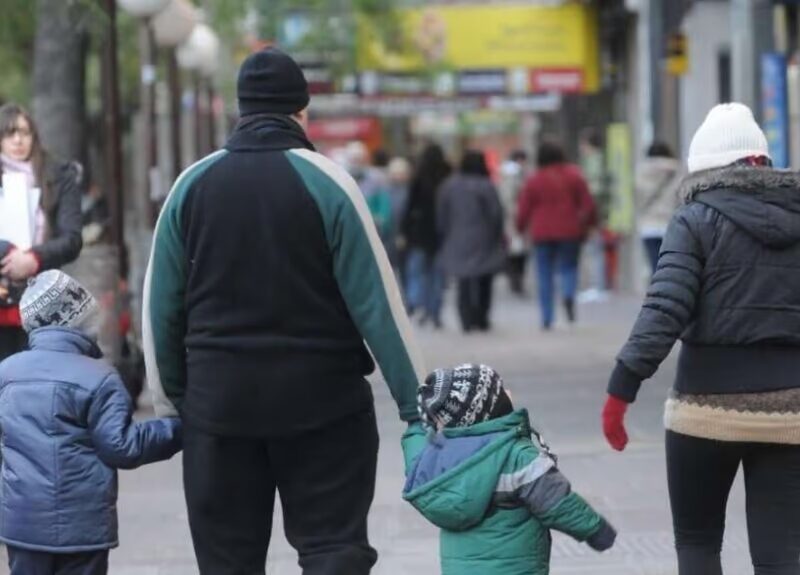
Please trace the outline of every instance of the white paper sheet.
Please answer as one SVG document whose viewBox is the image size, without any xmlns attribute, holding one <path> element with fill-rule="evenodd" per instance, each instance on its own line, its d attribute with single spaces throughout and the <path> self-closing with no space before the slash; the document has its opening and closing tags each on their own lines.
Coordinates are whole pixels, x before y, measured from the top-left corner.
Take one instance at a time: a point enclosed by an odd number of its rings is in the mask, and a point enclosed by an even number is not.
<svg viewBox="0 0 800 575">
<path fill-rule="evenodd" d="M 41 189 L 37 187 L 38 188 L 33 188 L 28 191 L 30 227 L 31 239 L 32 244 L 36 242 L 37 238 L 39 224 L 38 219 L 39 208 L 41 199 Z"/>
<path fill-rule="evenodd" d="M 29 193 L 24 174 L 5 173 L 2 177 L 2 192 L 0 196 L 0 238 L 10 242 L 22 250 L 26 250 L 32 247 L 35 224 L 35 209 L 31 211 L 31 206 L 38 205 L 40 193 Z M 36 196 L 34 205 L 32 196 Z"/>
</svg>

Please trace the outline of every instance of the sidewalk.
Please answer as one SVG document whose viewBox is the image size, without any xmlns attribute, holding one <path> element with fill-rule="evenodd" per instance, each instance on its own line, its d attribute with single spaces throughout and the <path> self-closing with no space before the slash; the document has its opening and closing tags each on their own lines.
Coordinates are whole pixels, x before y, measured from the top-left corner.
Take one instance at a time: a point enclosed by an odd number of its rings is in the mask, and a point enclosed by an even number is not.
<svg viewBox="0 0 800 575">
<path fill-rule="evenodd" d="M 626 298 L 580 307 L 581 321 L 576 329 L 561 326 L 552 334 L 543 334 L 538 331 L 534 301 L 519 301 L 506 294 L 503 281 L 498 281 L 499 293 L 494 318 L 495 330 L 489 335 L 463 335 L 455 330 L 455 318 L 448 312 L 445 331 L 420 330 L 419 339 L 429 367 L 479 360 L 497 368 L 513 391 L 515 403 L 530 410 L 533 421 L 558 454 L 562 470 L 572 480 L 574 488 L 606 514 L 622 533 L 616 548 L 602 555 L 557 534 L 555 538 L 552 574 L 631 575 L 664 575 L 676 573 L 663 459 L 661 410 L 672 373 L 672 363 L 643 388 L 639 401 L 631 408 L 629 426 L 632 442 L 625 454 L 614 453 L 604 444 L 598 416 L 605 397 L 604 387 L 616 352 L 626 336 L 637 311 L 638 301 Z M 180 458 L 166 463 L 120 474 L 120 503 L 121 547 L 112 553 L 112 575 L 196 575 L 180 480 Z M 403 482 L 399 440 L 403 429 L 385 385 L 376 377 L 375 392 L 382 441 L 376 495 L 370 519 L 371 541 L 381 554 L 375 575 L 430 575 L 438 572 L 436 531 L 399 497 Z M 731 500 L 726 543 L 726 575 L 750 573 L 743 519 L 744 504 L 740 484 Z M 285 543 L 279 513 L 276 517 L 268 574 L 275 575 L 299 575 L 294 551 Z"/>
</svg>

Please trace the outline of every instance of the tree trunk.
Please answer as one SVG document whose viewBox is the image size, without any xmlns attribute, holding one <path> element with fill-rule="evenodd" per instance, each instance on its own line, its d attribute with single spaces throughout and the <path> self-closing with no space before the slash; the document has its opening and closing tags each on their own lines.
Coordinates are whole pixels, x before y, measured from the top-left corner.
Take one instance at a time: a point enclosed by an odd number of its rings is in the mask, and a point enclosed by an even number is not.
<svg viewBox="0 0 800 575">
<path fill-rule="evenodd" d="M 76 0 L 37 0 L 37 24 L 34 57 L 33 82 L 33 111 L 45 150 L 63 160 L 76 160 L 85 165 L 87 157 L 85 81 L 88 40 L 86 4 Z"/>
</svg>

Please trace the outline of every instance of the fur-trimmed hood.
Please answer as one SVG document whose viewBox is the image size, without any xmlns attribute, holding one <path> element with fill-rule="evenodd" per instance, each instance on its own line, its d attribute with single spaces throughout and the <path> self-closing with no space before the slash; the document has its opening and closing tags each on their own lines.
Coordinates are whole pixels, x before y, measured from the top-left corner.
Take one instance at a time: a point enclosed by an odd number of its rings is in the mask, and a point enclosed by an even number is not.
<svg viewBox="0 0 800 575">
<path fill-rule="evenodd" d="M 765 168 L 729 167 L 699 172 L 687 176 L 681 184 L 680 193 L 687 203 L 697 202 L 713 208 L 763 244 L 775 248 L 785 248 L 800 243 L 800 173 Z"/>
</svg>

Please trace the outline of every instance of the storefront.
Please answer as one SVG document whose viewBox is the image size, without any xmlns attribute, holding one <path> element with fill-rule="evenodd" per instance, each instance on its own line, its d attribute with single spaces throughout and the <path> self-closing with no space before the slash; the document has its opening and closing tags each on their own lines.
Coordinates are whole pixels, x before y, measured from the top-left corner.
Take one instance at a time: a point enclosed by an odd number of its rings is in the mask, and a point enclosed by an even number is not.
<svg viewBox="0 0 800 575">
<path fill-rule="evenodd" d="M 360 109 L 381 117 L 405 117 L 408 121 L 407 133 L 414 142 L 434 138 L 456 152 L 468 146 L 481 147 L 501 158 L 517 147 L 532 148 L 540 114 L 558 112 L 564 94 L 594 94 L 600 89 L 598 19 L 595 7 L 580 3 L 567 3 L 560 5 L 510 5 L 450 4 L 401 9 L 398 16 L 398 32 L 391 44 L 373 27 L 364 22 L 358 27 L 356 97 Z"/>
</svg>

